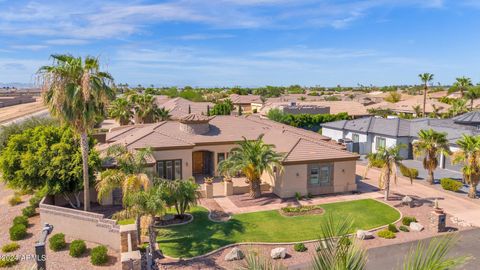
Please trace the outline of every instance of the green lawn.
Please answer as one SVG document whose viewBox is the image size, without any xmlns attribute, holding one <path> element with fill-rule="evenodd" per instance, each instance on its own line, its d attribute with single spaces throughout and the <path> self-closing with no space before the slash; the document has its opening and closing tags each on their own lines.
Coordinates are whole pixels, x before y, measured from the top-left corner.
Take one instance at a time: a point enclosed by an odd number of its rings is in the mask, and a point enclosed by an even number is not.
<svg viewBox="0 0 480 270">
<path fill-rule="evenodd" d="M 189 224 L 160 229 L 157 240 L 165 254 L 174 257 L 191 257 L 203 254 L 229 244 L 240 242 L 292 242 L 319 239 L 319 225 L 325 218 L 326 214 L 291 217 L 285 217 L 279 214 L 277 210 L 234 215 L 230 221 L 223 223 L 212 222 L 208 218 L 208 211 L 200 206 L 191 210 L 195 220 Z M 355 229 L 369 229 L 388 224 L 398 220 L 401 215 L 395 209 L 372 199 L 325 204 L 322 205 L 326 213 L 332 213 L 335 218 L 344 218 L 348 216 L 353 219 Z"/>
</svg>

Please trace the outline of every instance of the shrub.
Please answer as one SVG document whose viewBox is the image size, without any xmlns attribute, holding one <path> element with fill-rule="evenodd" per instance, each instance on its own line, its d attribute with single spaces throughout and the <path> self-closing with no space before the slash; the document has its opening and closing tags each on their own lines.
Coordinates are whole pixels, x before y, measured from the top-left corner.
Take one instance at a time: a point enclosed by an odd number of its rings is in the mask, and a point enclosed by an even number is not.
<svg viewBox="0 0 480 270">
<path fill-rule="evenodd" d="M 307 248 L 303 243 L 296 243 L 294 246 L 294 250 L 298 252 L 304 252 L 308 249 Z"/>
<path fill-rule="evenodd" d="M 395 233 L 388 230 L 381 230 L 383 231 L 379 231 L 377 234 L 379 237 L 387 239 L 392 239 L 396 237 Z"/>
<path fill-rule="evenodd" d="M 460 182 L 449 178 L 442 178 L 440 181 L 440 183 L 443 189 L 455 192 L 456 192 L 464 185 Z"/>
<path fill-rule="evenodd" d="M 14 241 L 21 240 L 25 238 L 27 234 L 27 229 L 25 225 L 21 224 L 15 224 L 9 229 L 10 239 L 10 240 Z"/>
<path fill-rule="evenodd" d="M 397 227 L 393 224 L 388 224 L 388 230 L 394 233 L 398 232 L 398 231 Z"/>
<path fill-rule="evenodd" d="M 19 262 L 19 259 L 15 256 L 3 256 L 1 257 L 0 258 L 0 268 L 4 268 L 11 267 L 15 265 Z"/>
<path fill-rule="evenodd" d="M 49 248 L 54 251 L 58 251 L 61 250 L 66 247 L 65 236 L 63 233 L 58 233 L 54 235 L 49 239 Z"/>
<path fill-rule="evenodd" d="M 28 218 L 25 216 L 18 216 L 13 219 L 13 223 L 14 225 L 21 224 L 25 226 L 26 227 L 27 227 L 29 223 L 28 222 Z"/>
<path fill-rule="evenodd" d="M 69 252 L 70 256 L 75 257 L 79 257 L 85 253 L 86 249 L 86 245 L 84 241 L 82 240 L 74 240 L 70 245 Z"/>
<path fill-rule="evenodd" d="M 1 248 L 2 252 L 6 253 L 15 251 L 15 250 L 19 249 L 20 245 L 19 244 L 15 242 L 11 242 L 11 243 L 6 244 Z"/>
<path fill-rule="evenodd" d="M 402 224 L 406 226 L 409 226 L 411 222 L 417 222 L 416 218 L 411 216 L 404 216 L 402 219 Z"/>
<path fill-rule="evenodd" d="M 407 226 L 403 225 L 402 224 L 399 228 L 399 230 L 405 232 L 409 232 L 409 228 Z"/>
<path fill-rule="evenodd" d="M 13 195 L 8 201 L 8 202 L 10 206 L 14 206 L 20 204 L 22 201 L 20 196 L 18 195 Z"/>
<path fill-rule="evenodd" d="M 104 246 L 97 246 L 91 250 L 91 263 L 94 265 L 102 265 L 106 263 L 108 259 L 107 253 L 108 251 L 106 247 Z"/>
<path fill-rule="evenodd" d="M 38 208 L 40 202 L 42 198 L 42 197 L 37 196 L 37 194 L 36 194 L 31 198 L 30 198 L 29 202 L 30 206 L 35 207 L 33 208 Z"/>
<path fill-rule="evenodd" d="M 35 215 L 36 213 L 35 208 L 31 206 L 28 206 L 22 209 L 22 214 L 27 217 L 31 217 Z"/>
<path fill-rule="evenodd" d="M 403 176 L 415 179 L 418 178 L 418 174 L 419 174 L 418 170 L 414 168 L 410 168 L 403 166 L 401 166 L 400 169 L 400 171 Z"/>
<path fill-rule="evenodd" d="M 303 196 L 298 192 L 295 193 L 295 198 L 298 200 L 302 200 L 303 198 Z"/>
</svg>

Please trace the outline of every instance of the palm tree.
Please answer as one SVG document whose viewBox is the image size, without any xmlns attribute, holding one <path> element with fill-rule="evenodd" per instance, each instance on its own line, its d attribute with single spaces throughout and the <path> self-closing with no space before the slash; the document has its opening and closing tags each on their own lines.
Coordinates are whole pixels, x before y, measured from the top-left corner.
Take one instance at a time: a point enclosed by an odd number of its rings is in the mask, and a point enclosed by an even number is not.
<svg viewBox="0 0 480 270">
<path fill-rule="evenodd" d="M 51 66 L 43 66 L 38 71 L 39 76 L 42 83 L 42 88 L 44 101 L 48 107 L 51 114 L 55 117 L 60 118 L 62 122 L 68 123 L 80 136 L 80 143 L 82 152 L 83 168 L 84 202 L 84 210 L 88 211 L 90 207 L 88 161 L 89 150 L 88 141 L 88 133 L 97 121 L 99 116 L 106 115 L 108 103 L 115 98 L 115 93 L 111 86 L 113 83 L 113 78 L 109 73 L 101 71 L 98 59 L 88 56 L 83 59 L 80 57 L 74 57 L 70 55 L 52 55 L 53 63 Z"/>
<path fill-rule="evenodd" d="M 399 153 L 401 149 L 405 147 L 402 143 L 388 148 L 382 147 L 374 154 L 374 160 L 378 161 L 381 168 L 381 172 L 379 176 L 379 188 L 385 190 L 384 197 L 385 201 L 388 201 L 389 197 L 390 189 L 390 182 L 392 177 L 395 184 L 397 181 L 397 167 L 399 168 L 406 167 L 401 163 L 402 159 Z M 371 167 L 370 162 L 367 168 Z M 411 177 L 410 179 L 411 183 L 413 180 Z"/>
<path fill-rule="evenodd" d="M 465 96 L 469 101 L 470 99 L 470 110 L 473 110 L 473 106 L 474 100 L 480 98 L 480 86 L 473 86 L 467 88 L 467 93 L 466 91 Z"/>
<path fill-rule="evenodd" d="M 418 75 L 420 79 L 423 83 L 424 84 L 424 88 L 423 105 L 422 116 L 425 117 L 426 101 L 427 94 L 428 88 L 428 83 L 432 81 L 434 76 L 433 74 L 428 73 L 424 73 Z"/>
<path fill-rule="evenodd" d="M 136 111 L 138 121 L 142 124 L 147 123 L 153 123 L 165 117 L 169 117 L 168 111 L 163 108 L 159 110 L 155 101 L 155 96 L 147 94 L 143 94 L 141 95 L 137 95 L 132 97 L 132 99 L 135 104 L 135 113 Z"/>
<path fill-rule="evenodd" d="M 166 121 L 170 119 L 171 115 L 169 110 L 164 108 L 165 107 L 160 107 L 162 108 L 158 108 L 155 110 L 156 118 L 157 118 L 162 121 Z"/>
<path fill-rule="evenodd" d="M 414 142 L 413 145 L 414 154 L 418 157 L 424 155 L 423 161 L 423 165 L 424 169 L 428 171 L 427 183 L 434 184 L 434 171 L 438 165 L 438 155 L 448 155 L 451 153 L 449 148 L 448 141 L 446 137 L 447 134 L 445 133 L 438 132 L 432 129 L 427 130 L 420 130 L 418 134 L 418 141 Z"/>
<path fill-rule="evenodd" d="M 456 142 L 459 147 L 461 149 L 453 153 L 452 160 L 453 164 L 463 163 L 463 167 L 462 170 L 465 180 L 470 186 L 468 197 L 472 198 L 476 198 L 476 192 L 477 186 L 480 180 L 480 136 L 463 135 L 461 139 Z"/>
<path fill-rule="evenodd" d="M 434 104 L 432 104 L 432 110 L 433 110 L 430 117 L 435 118 L 440 118 L 441 115 L 440 112 L 443 108 L 442 106 L 438 106 L 438 107 Z"/>
<path fill-rule="evenodd" d="M 412 108 L 416 117 L 420 117 L 422 114 L 422 107 L 421 109 L 420 105 L 414 105 L 416 106 L 412 106 Z"/>
<path fill-rule="evenodd" d="M 464 93 L 468 88 L 469 87 L 473 85 L 470 78 L 463 76 L 462 77 L 456 78 L 456 81 L 451 89 L 449 89 L 449 92 L 453 92 L 460 91 L 462 99 L 464 97 Z"/>
<path fill-rule="evenodd" d="M 125 98 L 118 98 L 114 101 L 113 101 L 109 110 L 109 115 L 113 118 L 121 124 L 119 125 L 126 125 L 130 124 L 131 119 L 133 116 L 133 107 L 131 103 Z"/>
<path fill-rule="evenodd" d="M 451 104 L 451 106 L 448 111 L 448 113 L 449 117 L 453 117 L 464 113 L 468 111 L 467 105 L 467 101 L 464 99 L 454 99 Z"/>
<path fill-rule="evenodd" d="M 123 219 L 137 217 L 139 216 L 146 217 L 148 225 L 149 244 L 152 254 L 155 254 L 156 244 L 156 231 L 154 227 L 155 221 L 155 216 L 161 216 L 165 213 L 166 205 L 162 198 L 162 194 L 163 192 L 160 186 L 155 186 L 147 190 L 143 190 L 131 193 L 126 196 L 125 205 L 125 210 L 118 212 L 113 216 L 116 218 Z"/>
<path fill-rule="evenodd" d="M 250 189 L 250 196 L 253 198 L 257 198 L 261 196 L 261 191 L 260 187 L 261 181 L 261 177 L 265 171 L 266 172 L 273 176 L 273 167 L 275 166 L 280 170 L 282 167 L 281 162 L 283 155 L 280 154 L 274 151 L 274 146 L 263 142 L 263 133 L 256 140 L 250 141 L 243 137 L 244 141 L 238 142 L 238 147 L 232 149 L 230 156 L 219 164 L 219 166 L 227 166 L 232 171 L 241 171 L 246 177 L 249 183 Z"/>
</svg>

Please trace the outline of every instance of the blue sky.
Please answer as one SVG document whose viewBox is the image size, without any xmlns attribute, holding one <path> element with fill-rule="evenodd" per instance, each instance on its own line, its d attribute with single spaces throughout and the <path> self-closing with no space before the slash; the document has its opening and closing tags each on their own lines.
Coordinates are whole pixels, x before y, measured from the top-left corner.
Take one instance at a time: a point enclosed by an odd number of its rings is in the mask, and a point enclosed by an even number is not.
<svg viewBox="0 0 480 270">
<path fill-rule="evenodd" d="M 435 73 L 435 82 L 450 83 L 458 76 L 467 76 L 480 83 L 480 0 L 337 0 L 202 0 L 140 1 L 44 1 L 0 0 L 0 82 L 16 82 L 33 83 L 38 66 L 49 63 L 49 55 L 53 53 L 70 53 L 76 55 L 92 55 L 100 57 L 105 69 L 113 74 L 117 83 L 141 84 L 163 86 L 177 85 L 208 86 L 250 86 L 299 84 L 308 86 L 319 85 L 325 86 L 366 84 L 381 85 L 417 83 L 417 74 L 423 72 Z"/>
</svg>

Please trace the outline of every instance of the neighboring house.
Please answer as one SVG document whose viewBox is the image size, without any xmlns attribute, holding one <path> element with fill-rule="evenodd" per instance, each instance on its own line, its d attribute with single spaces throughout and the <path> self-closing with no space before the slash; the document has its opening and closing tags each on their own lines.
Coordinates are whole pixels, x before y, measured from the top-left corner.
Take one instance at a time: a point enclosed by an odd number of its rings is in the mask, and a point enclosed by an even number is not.
<svg viewBox="0 0 480 270">
<path fill-rule="evenodd" d="M 244 95 L 232 94 L 228 97 L 232 102 L 235 111 L 238 111 L 240 107 L 244 113 L 252 113 L 253 111 L 252 107 L 252 103 L 262 103 L 261 99 L 259 95 Z"/>
<path fill-rule="evenodd" d="M 207 115 L 207 111 L 212 108 L 213 108 L 214 104 L 210 102 L 195 102 L 179 97 L 170 99 L 165 96 L 156 96 L 156 103 L 158 107 L 162 107 L 168 110 L 170 114 L 173 119 L 177 119 L 186 115 L 190 113 L 193 113 L 201 115 Z"/>
<path fill-rule="evenodd" d="M 366 109 L 361 103 L 354 101 L 296 101 L 296 106 L 313 106 L 329 108 L 329 114 L 336 114 L 344 112 L 348 113 L 351 117 L 357 118 L 362 117 L 370 115 L 369 114 Z M 280 109 L 281 107 L 291 105 L 290 102 L 268 102 L 258 111 L 262 115 L 267 115 L 270 110 L 276 108 Z"/>
<path fill-rule="evenodd" d="M 376 104 L 366 106 L 367 110 L 370 109 L 389 109 L 396 113 L 400 113 L 415 114 L 414 107 L 418 106 L 423 109 L 423 96 L 414 96 L 404 100 L 394 103 L 384 101 Z M 446 113 L 451 106 L 447 104 L 438 101 L 434 99 L 427 99 L 427 101 L 425 109 L 426 113 L 431 113 L 435 111 L 435 107 L 439 113 Z"/>
<path fill-rule="evenodd" d="M 314 104 L 302 103 L 300 103 L 296 101 L 291 101 L 291 102 L 279 104 L 276 108 L 280 110 L 282 112 L 288 114 L 329 114 L 330 112 L 330 107 L 326 106 L 322 106 Z M 262 104 L 252 103 L 252 109 L 256 110 L 257 111 L 261 111 L 262 107 L 263 107 Z"/>
<path fill-rule="evenodd" d="M 274 193 L 283 198 L 295 196 L 296 191 L 303 195 L 310 194 L 325 194 L 352 191 L 356 190 L 355 173 L 355 165 L 358 155 L 346 151 L 344 147 L 317 133 L 296 128 L 254 116 L 219 116 L 211 117 L 195 114 L 188 114 L 176 121 L 166 121 L 153 124 L 124 126 L 116 128 L 107 134 L 106 143 L 97 148 L 102 151 L 112 144 L 123 144 L 132 150 L 150 147 L 153 151 L 153 155 L 149 159 L 149 166 L 153 173 L 159 177 L 167 179 L 186 179 L 193 176 L 201 179 L 205 176 L 218 176 L 218 163 L 227 158 L 229 153 L 244 137 L 250 140 L 256 139 L 259 135 L 264 134 L 264 141 L 275 146 L 275 150 L 283 154 L 283 171 L 275 167 L 273 177 L 266 173 L 262 177 L 263 182 L 270 184 Z"/>
<path fill-rule="evenodd" d="M 414 157 L 412 150 L 412 143 L 418 139 L 418 132 L 423 129 L 433 129 L 437 131 L 446 133 L 452 151 L 458 151 L 457 140 L 461 138 L 463 134 L 470 135 L 480 135 L 480 112 L 476 111 L 464 114 L 451 119 L 434 119 L 424 118 L 411 120 L 395 118 L 386 119 L 384 118 L 370 117 L 352 120 L 345 120 L 326 123 L 322 124 L 322 135 L 329 137 L 338 142 L 346 142 L 348 150 L 362 155 L 374 152 L 380 147 L 390 147 L 399 144 L 404 144 L 405 148 L 401 150 L 401 156 L 406 159 L 410 159 L 415 158 L 420 160 L 423 157 Z M 450 157 L 441 155 L 440 160 L 440 167 L 455 170 L 459 170 L 462 165 L 452 165 Z"/>
</svg>

